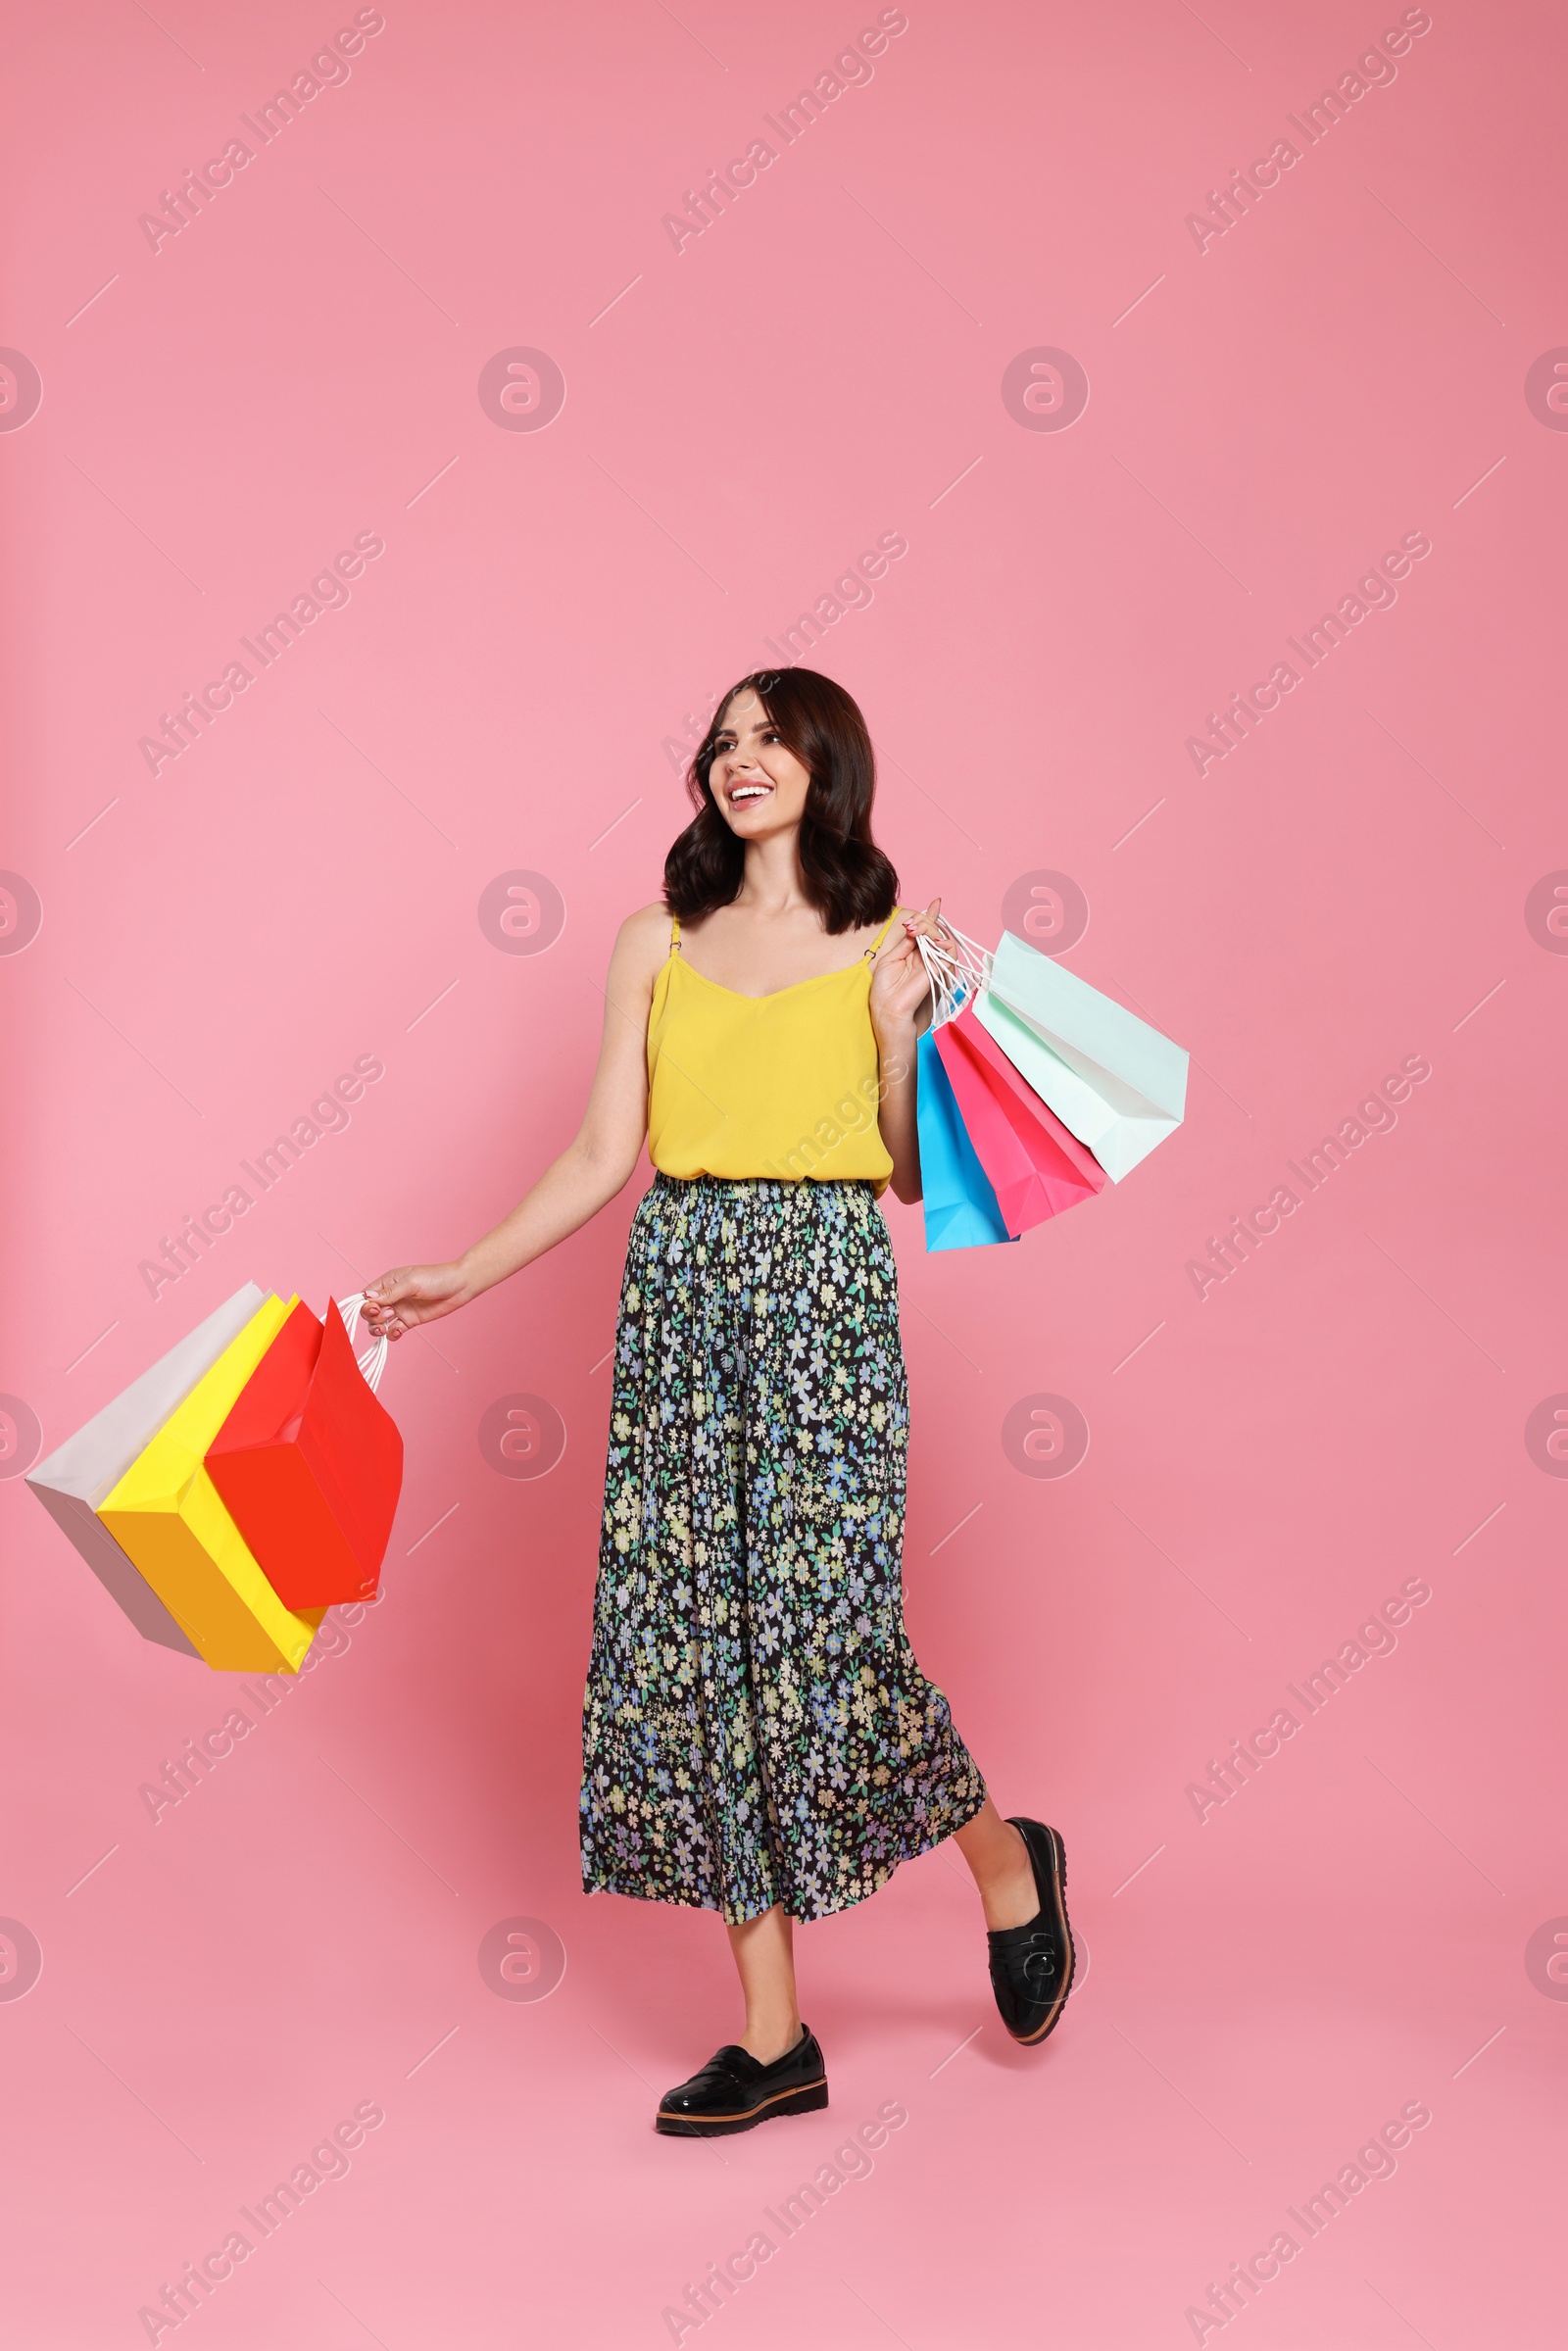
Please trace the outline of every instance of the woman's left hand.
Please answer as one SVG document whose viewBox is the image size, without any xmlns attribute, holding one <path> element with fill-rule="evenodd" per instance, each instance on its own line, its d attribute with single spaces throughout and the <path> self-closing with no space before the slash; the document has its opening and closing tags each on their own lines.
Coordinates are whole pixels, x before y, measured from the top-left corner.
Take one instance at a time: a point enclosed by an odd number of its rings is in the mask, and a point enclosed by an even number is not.
<svg viewBox="0 0 1568 2351">
<path fill-rule="evenodd" d="M 870 1012 L 874 1028 L 881 1039 L 906 1035 L 918 1025 L 918 1014 L 929 997 L 929 984 L 915 940 L 918 934 L 951 947 L 956 944 L 940 915 L 940 899 L 934 899 L 923 912 L 904 916 L 901 933 L 893 935 L 871 964 Z"/>
</svg>

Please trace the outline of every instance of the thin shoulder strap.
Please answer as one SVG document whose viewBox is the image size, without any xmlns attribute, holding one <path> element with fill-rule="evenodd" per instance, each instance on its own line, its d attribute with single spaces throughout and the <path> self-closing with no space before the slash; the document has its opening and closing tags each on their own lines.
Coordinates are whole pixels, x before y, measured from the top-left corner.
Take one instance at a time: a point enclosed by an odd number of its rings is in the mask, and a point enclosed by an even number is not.
<svg viewBox="0 0 1568 2351">
<path fill-rule="evenodd" d="M 678 915 L 671 915 L 671 929 L 669 951 L 671 955 L 678 954 L 680 950 L 680 923 Z"/>
<path fill-rule="evenodd" d="M 879 952 L 895 922 L 900 916 L 902 909 L 896 905 L 873 943 L 865 952 L 865 959 L 871 959 Z"/>
</svg>

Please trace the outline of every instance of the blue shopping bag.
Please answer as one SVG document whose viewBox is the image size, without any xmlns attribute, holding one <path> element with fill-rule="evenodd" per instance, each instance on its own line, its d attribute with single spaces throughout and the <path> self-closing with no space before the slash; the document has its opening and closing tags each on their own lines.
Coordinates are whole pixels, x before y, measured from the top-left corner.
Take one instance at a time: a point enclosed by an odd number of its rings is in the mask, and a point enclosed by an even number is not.
<svg viewBox="0 0 1568 2351">
<path fill-rule="evenodd" d="M 924 1209 L 925 1242 L 928 1252 L 1006 1242 L 1018 1238 L 1008 1234 L 995 1193 L 970 1141 L 932 1033 L 921 1034 L 917 1047 L 917 1125 Z"/>
</svg>

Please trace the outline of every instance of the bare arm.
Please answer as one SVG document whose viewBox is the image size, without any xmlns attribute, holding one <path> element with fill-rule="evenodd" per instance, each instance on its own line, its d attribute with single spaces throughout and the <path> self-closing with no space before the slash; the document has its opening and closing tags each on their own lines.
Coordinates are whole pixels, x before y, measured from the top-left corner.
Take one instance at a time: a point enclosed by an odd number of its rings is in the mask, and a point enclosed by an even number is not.
<svg viewBox="0 0 1568 2351">
<path fill-rule="evenodd" d="M 941 938 L 940 900 L 934 900 L 923 913 L 906 917 L 874 961 L 869 1008 L 878 1045 L 883 1095 L 879 1116 L 880 1133 L 893 1161 L 892 1188 L 899 1200 L 910 1203 L 922 1198 L 916 1116 L 917 1043 L 930 1018 L 929 986 L 913 937 L 917 931 L 933 938 Z"/>
<path fill-rule="evenodd" d="M 451 1263 L 404 1267 L 382 1275 L 368 1290 L 363 1314 L 371 1331 L 396 1341 L 405 1331 L 451 1313 L 529 1263 L 587 1223 L 624 1187 L 636 1165 L 646 1133 L 648 1098 L 646 1045 L 653 985 L 667 945 L 669 919 L 661 906 L 642 908 L 621 926 L 611 960 L 605 989 L 606 1008 L 600 1054 L 582 1123 L 575 1138 L 503 1220 Z"/>
</svg>

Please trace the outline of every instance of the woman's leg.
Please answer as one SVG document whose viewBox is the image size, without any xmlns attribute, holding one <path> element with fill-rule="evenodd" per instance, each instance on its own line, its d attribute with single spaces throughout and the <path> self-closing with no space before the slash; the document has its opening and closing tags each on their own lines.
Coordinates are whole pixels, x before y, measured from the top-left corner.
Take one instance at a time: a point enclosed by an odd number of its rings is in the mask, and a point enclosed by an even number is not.
<svg viewBox="0 0 1568 2351">
<path fill-rule="evenodd" d="M 686 2136 L 720 2135 L 751 2129 L 763 2120 L 822 2110 L 829 2102 L 824 2060 L 818 2043 L 802 2026 L 796 2001 L 791 1920 L 779 1902 L 760 1915 L 727 1929 L 748 2011 L 746 2028 L 737 2044 L 726 2044 L 690 2080 L 664 2094 L 655 2124 L 661 2133 Z"/>
<path fill-rule="evenodd" d="M 727 1930 L 745 1999 L 747 2026 L 738 2043 L 762 2065 L 772 2065 L 800 2040 L 802 2033 L 793 1961 L 793 1922 L 779 1903 L 760 1916 Z"/>
<path fill-rule="evenodd" d="M 953 1835 L 979 1888 L 988 1931 L 1022 1926 L 1035 1918 L 1040 1906 L 1040 1896 L 1029 1852 L 1020 1832 L 1000 1814 L 988 1794 L 980 1811 Z"/>
</svg>

